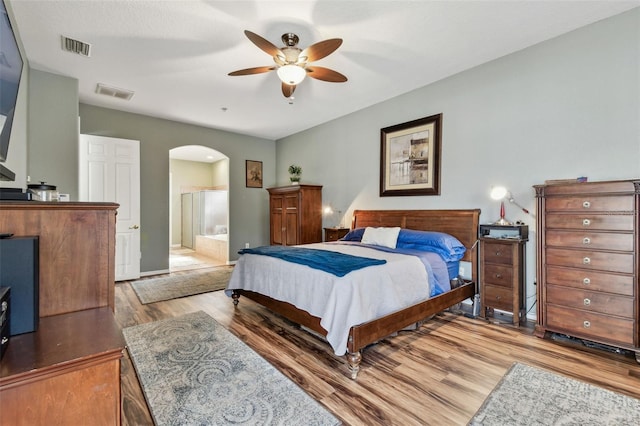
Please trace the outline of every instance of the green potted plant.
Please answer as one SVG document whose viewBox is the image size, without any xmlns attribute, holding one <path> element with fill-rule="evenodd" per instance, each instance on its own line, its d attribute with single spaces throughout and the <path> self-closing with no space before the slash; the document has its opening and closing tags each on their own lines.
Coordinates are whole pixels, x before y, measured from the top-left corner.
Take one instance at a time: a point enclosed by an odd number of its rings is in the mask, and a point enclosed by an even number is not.
<svg viewBox="0 0 640 426">
<path fill-rule="evenodd" d="M 290 175 L 290 180 L 293 185 L 298 184 L 298 181 L 299 183 L 302 172 L 302 168 L 297 165 L 293 164 L 289 166 L 288 171 Z"/>
</svg>

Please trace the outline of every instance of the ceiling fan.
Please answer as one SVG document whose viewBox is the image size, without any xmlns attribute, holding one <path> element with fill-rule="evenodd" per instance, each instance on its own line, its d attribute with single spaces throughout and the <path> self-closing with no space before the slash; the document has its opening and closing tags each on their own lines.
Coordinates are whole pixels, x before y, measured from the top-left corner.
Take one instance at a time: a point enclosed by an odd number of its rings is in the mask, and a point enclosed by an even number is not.
<svg viewBox="0 0 640 426">
<path fill-rule="evenodd" d="M 228 74 L 230 76 L 242 76 L 263 73 L 276 70 L 282 84 L 282 94 L 288 98 L 292 96 L 296 87 L 307 75 L 318 80 L 337 83 L 347 81 L 347 77 L 340 73 L 324 67 L 314 66 L 308 66 L 309 63 L 323 58 L 334 52 L 342 43 L 342 39 L 335 38 L 322 41 L 314 44 L 303 50 L 297 47 L 300 38 L 294 33 L 284 33 L 281 38 L 284 44 L 283 48 L 278 48 L 266 39 L 246 29 L 245 34 L 250 41 L 273 58 L 275 65 L 250 68 L 235 71 Z"/>
</svg>

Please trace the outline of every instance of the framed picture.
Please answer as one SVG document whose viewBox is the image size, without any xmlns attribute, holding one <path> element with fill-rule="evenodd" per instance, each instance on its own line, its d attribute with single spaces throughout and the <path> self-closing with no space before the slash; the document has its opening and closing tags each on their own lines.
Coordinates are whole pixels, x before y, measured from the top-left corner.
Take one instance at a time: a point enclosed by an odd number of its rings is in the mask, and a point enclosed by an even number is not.
<svg viewBox="0 0 640 426">
<path fill-rule="evenodd" d="M 262 162 L 260 161 L 246 160 L 246 187 L 253 188 L 263 188 L 263 183 Z"/>
<path fill-rule="evenodd" d="M 388 127 L 381 129 L 381 158 L 380 181 L 380 196 L 398 196 L 439 195 L 441 148 L 441 128 L 442 114 L 435 115 Z"/>
</svg>

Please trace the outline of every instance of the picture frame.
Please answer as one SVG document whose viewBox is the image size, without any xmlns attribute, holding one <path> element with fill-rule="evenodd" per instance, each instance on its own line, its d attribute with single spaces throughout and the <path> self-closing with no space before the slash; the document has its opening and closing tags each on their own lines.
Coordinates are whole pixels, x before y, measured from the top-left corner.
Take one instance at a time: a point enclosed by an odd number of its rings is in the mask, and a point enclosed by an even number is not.
<svg viewBox="0 0 640 426">
<path fill-rule="evenodd" d="M 440 195 L 441 130 L 442 122 L 442 113 L 383 128 L 381 130 L 380 196 L 405 196 Z"/>
<path fill-rule="evenodd" d="M 263 188 L 263 165 L 261 161 L 246 160 L 246 188 Z"/>
</svg>

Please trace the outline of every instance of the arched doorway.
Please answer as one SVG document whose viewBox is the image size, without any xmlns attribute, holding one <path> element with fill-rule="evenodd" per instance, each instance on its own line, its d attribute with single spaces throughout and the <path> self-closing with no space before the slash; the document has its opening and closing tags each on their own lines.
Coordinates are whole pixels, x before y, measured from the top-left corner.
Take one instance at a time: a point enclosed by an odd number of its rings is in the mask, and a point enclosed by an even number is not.
<svg viewBox="0 0 640 426">
<path fill-rule="evenodd" d="M 170 149 L 170 245 L 171 243 L 169 264 L 171 272 L 228 264 L 228 206 L 229 158 L 218 151 L 204 146 L 189 145 Z"/>
</svg>

